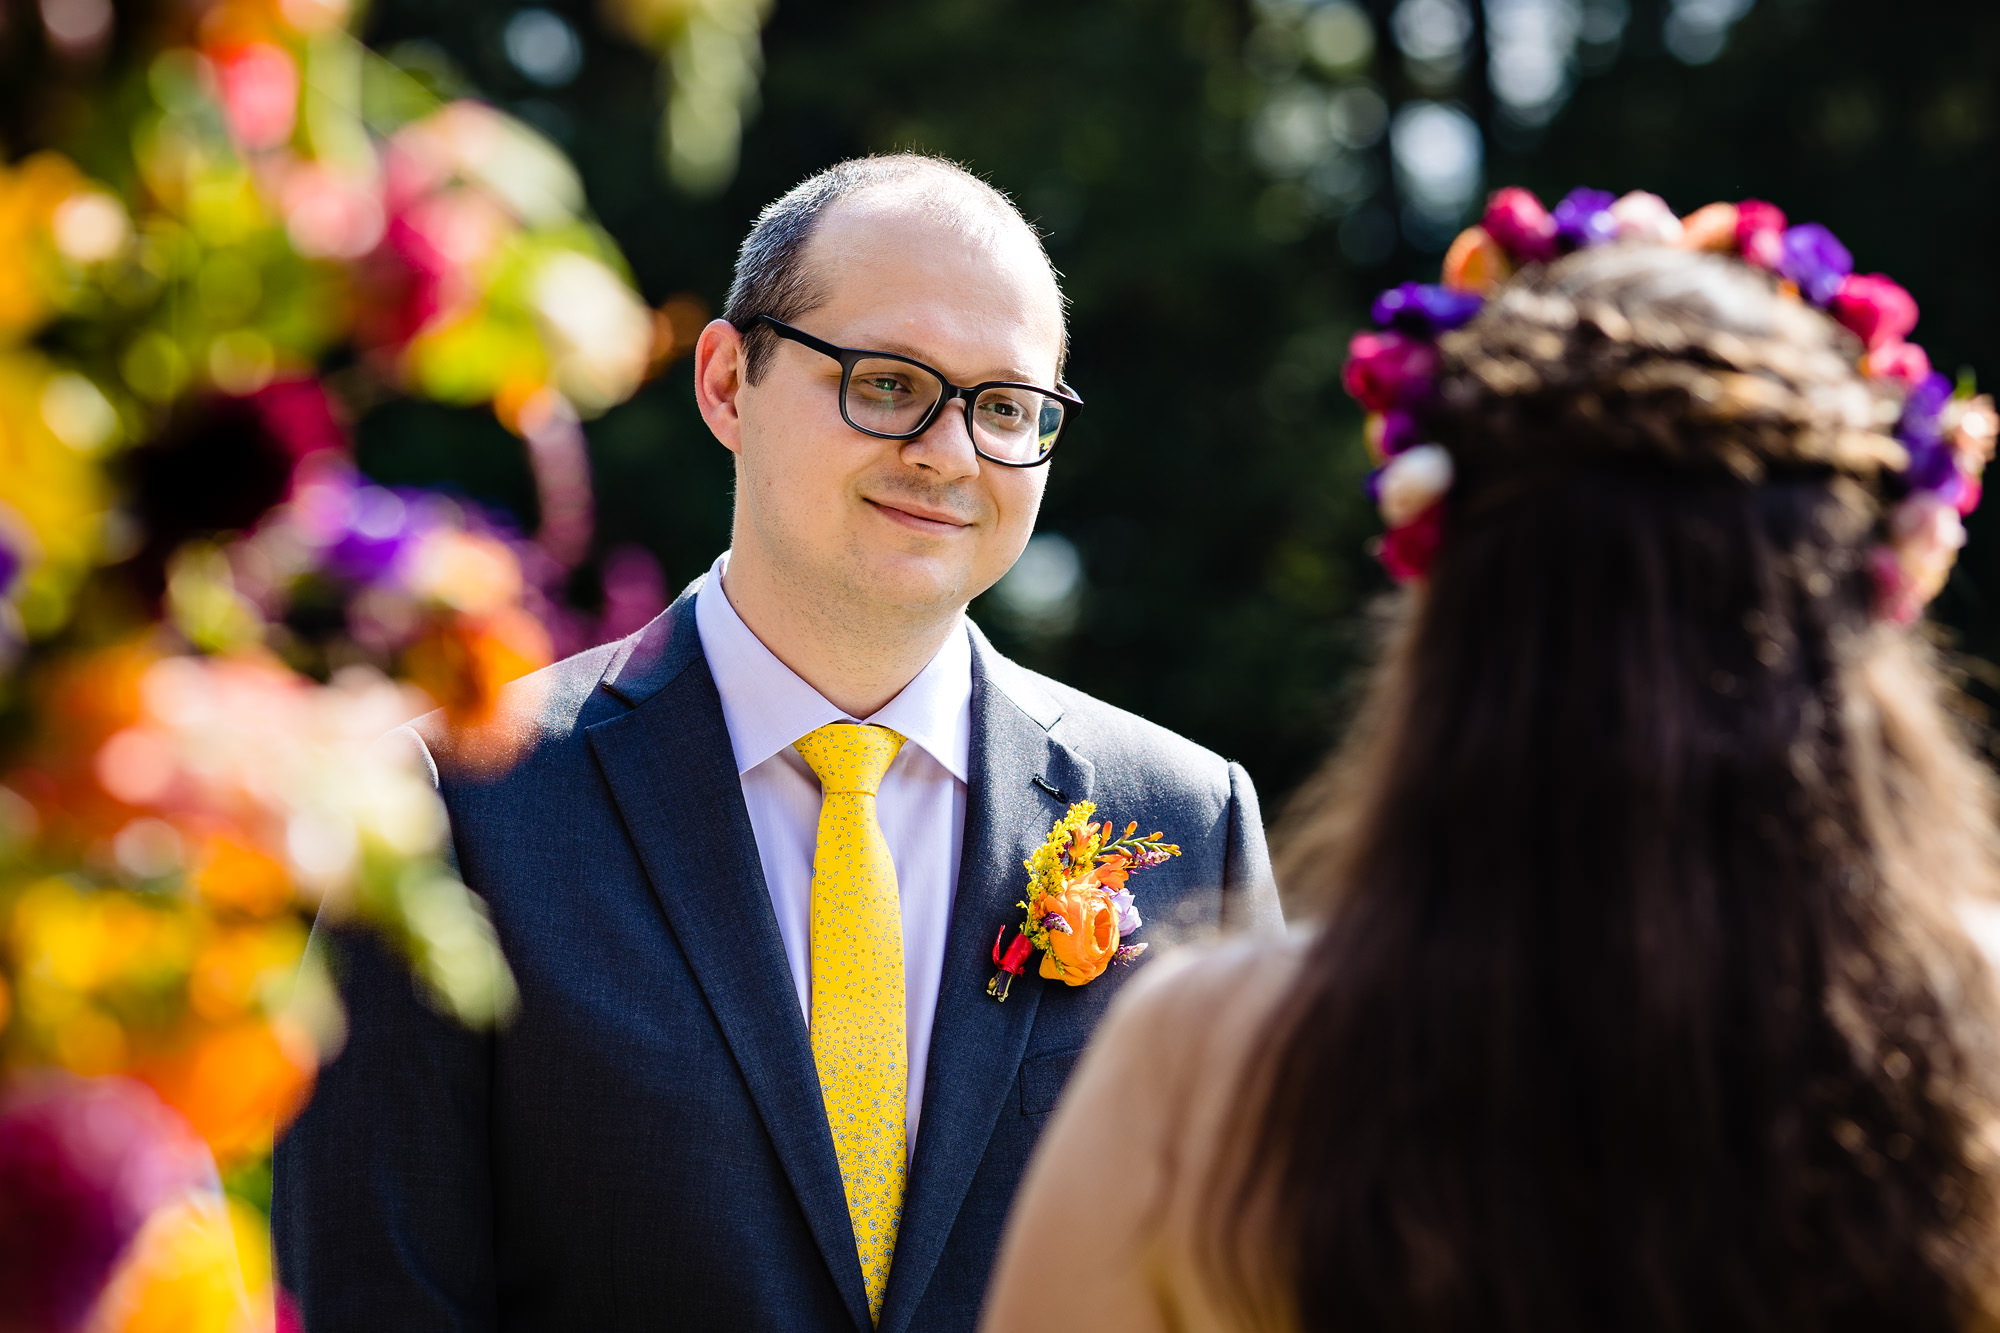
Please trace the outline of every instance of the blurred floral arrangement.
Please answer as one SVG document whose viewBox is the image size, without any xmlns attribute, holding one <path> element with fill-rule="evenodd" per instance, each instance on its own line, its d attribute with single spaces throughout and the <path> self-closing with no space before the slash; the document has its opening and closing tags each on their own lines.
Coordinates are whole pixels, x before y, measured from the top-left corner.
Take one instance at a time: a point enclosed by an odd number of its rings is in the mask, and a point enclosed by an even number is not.
<svg viewBox="0 0 2000 1333">
<path fill-rule="evenodd" d="M 635 549 L 605 559 L 602 613 L 572 610 L 562 593 L 591 548 L 592 502 L 582 421 L 622 401 L 685 345 L 686 330 L 639 299 L 614 243 L 588 218 L 578 173 L 552 143 L 477 101 L 445 101 L 352 35 L 345 0 L 226 0 L 175 12 L 138 61 L 110 74 L 89 141 L 0 164 L 0 1329 L 251 1329 L 295 1324 L 271 1282 L 265 1216 L 271 1136 L 308 1099 L 316 1069 L 339 1049 L 343 1021 L 324 958 L 305 946 L 316 913 L 366 924 L 397 944 L 440 1009 L 474 1025 L 505 1021 L 514 985 L 481 906 L 449 865 L 445 815 L 416 751 L 391 739 L 398 724 L 438 707 L 474 756 L 504 766 L 514 744 L 497 717 L 500 688 L 559 655 L 642 624 L 665 603 L 658 566 Z M 540 526 L 527 536 L 460 498 L 374 485 L 355 468 L 348 420 L 396 394 L 491 410 L 523 443 L 539 491 Z M 190 487 L 236 488 L 255 497 L 241 524 L 189 531 L 173 502 Z M 251 440 L 246 475 L 190 475 L 174 441 L 223 433 Z"/>
</svg>

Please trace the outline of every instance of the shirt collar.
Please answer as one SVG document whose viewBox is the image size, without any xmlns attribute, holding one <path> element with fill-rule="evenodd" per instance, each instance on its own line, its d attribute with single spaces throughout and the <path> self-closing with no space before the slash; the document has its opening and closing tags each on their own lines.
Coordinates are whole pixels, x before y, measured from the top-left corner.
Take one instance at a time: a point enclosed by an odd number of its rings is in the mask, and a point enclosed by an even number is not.
<svg viewBox="0 0 2000 1333">
<path fill-rule="evenodd" d="M 922 749 L 961 782 L 969 782 L 971 651 L 969 634 L 962 620 L 930 662 L 895 698 L 867 719 L 854 719 L 840 710 L 775 656 L 744 623 L 725 594 L 721 581 L 730 554 L 725 551 L 712 565 L 696 594 L 696 626 L 721 702 L 739 775 L 761 764 L 820 726 L 841 720 L 866 722 L 891 728 Z"/>
</svg>

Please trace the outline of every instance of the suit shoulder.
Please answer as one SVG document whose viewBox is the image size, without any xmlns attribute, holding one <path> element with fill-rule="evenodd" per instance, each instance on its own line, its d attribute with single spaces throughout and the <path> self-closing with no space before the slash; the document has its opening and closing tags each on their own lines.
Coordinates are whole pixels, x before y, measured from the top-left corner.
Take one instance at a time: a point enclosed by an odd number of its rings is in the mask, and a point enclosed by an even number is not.
<svg viewBox="0 0 2000 1333">
<path fill-rule="evenodd" d="M 443 710 L 435 710 L 411 724 L 431 755 L 443 781 L 463 776 L 476 778 L 519 765 L 535 754 L 580 740 L 583 728 L 619 709 L 598 687 L 607 669 L 627 643 L 620 639 L 580 652 L 502 686 L 490 719 L 467 732 L 449 728 Z"/>
<path fill-rule="evenodd" d="M 1050 730 L 1052 737 L 1099 762 L 1104 758 L 1154 773 L 1171 773 L 1202 780 L 1197 784 L 1227 790 L 1229 761 L 1212 750 L 1158 724 L 1069 685 L 1009 662 L 1010 679 L 1000 681 L 1001 688 L 1011 694 L 1017 689 L 1038 690 L 1061 711 Z"/>
</svg>

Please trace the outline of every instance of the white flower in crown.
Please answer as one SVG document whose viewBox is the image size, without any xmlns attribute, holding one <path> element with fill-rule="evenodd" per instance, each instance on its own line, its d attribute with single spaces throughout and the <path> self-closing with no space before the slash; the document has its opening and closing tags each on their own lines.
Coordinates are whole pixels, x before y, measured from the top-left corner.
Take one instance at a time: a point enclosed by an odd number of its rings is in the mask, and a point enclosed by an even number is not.
<svg viewBox="0 0 2000 1333">
<path fill-rule="evenodd" d="M 1391 528 L 1399 527 L 1414 519 L 1439 500 L 1450 488 L 1455 473 L 1449 452 L 1439 444 L 1416 445 L 1395 457 L 1384 466 L 1378 481 L 1378 505 L 1385 521 Z"/>
<path fill-rule="evenodd" d="M 1657 195 L 1641 191 L 1633 191 L 1618 199 L 1609 210 L 1617 225 L 1618 239 L 1622 241 L 1675 245 L 1682 241 L 1684 233 L 1683 223 L 1666 202 Z"/>
</svg>

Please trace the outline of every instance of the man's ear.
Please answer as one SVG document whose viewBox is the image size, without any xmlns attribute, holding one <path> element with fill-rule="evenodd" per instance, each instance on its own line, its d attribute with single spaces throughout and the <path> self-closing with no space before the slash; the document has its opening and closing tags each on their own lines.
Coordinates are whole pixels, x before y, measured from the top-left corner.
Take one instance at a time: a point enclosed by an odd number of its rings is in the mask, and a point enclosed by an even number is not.
<svg viewBox="0 0 2000 1333">
<path fill-rule="evenodd" d="M 742 334 L 728 321 L 718 318 L 706 325 L 699 336 L 694 351 L 694 384 L 698 407 L 705 421 L 718 440 L 733 453 L 741 452 L 741 420 L 739 399 L 747 381 L 747 351 Z"/>
</svg>

